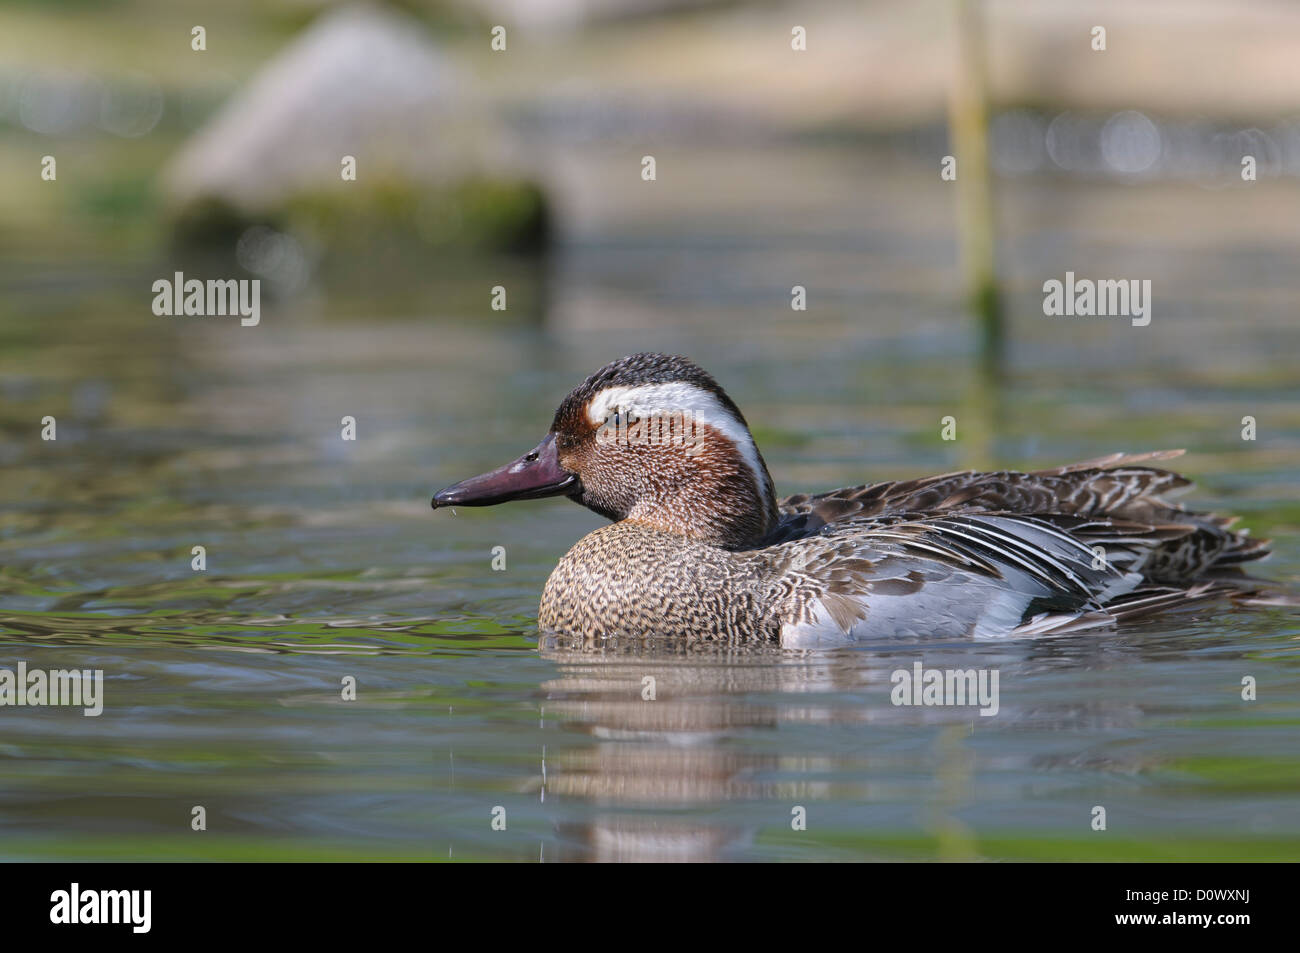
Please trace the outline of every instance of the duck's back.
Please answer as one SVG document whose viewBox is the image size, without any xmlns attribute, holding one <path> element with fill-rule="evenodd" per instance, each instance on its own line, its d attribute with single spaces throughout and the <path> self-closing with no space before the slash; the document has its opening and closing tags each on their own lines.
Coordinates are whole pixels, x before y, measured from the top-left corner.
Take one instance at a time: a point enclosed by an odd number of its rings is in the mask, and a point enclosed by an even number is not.
<svg viewBox="0 0 1300 953">
<path fill-rule="evenodd" d="M 1228 591 L 1241 563 L 1266 556 L 1267 544 L 1229 530 L 1232 520 L 1186 511 L 1161 495 L 1191 486 L 1181 475 L 1135 463 L 1178 455 L 1175 451 L 1137 456 L 1115 456 L 1056 469 L 1030 472 L 961 472 L 913 481 L 867 485 L 782 501 L 782 520 L 771 541 L 800 550 L 805 575 L 823 578 L 789 599 L 796 618 L 782 627 L 783 645 L 824 644 L 909 634 L 986 636 L 1025 635 L 1105 624 Z M 869 561 L 870 569 L 855 566 L 854 559 Z"/>
</svg>

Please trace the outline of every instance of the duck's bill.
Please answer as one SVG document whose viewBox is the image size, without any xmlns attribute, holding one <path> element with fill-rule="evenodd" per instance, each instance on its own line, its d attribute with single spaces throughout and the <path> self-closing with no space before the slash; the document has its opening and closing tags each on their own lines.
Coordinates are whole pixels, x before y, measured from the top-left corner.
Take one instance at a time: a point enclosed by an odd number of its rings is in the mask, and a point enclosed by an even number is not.
<svg viewBox="0 0 1300 953">
<path fill-rule="evenodd" d="M 433 498 L 431 504 L 433 508 L 456 505 L 465 506 L 486 506 L 514 500 L 539 498 L 570 494 L 577 487 L 578 479 L 576 475 L 565 470 L 559 465 L 553 433 L 549 435 L 533 450 L 514 461 L 490 472 L 462 481 L 438 492 Z"/>
</svg>

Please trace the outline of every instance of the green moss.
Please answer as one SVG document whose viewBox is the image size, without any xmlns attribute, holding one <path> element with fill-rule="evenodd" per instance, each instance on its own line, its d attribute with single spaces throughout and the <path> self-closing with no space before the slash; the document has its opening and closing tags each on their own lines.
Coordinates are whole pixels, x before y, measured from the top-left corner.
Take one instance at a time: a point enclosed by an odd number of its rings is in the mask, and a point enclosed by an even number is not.
<svg viewBox="0 0 1300 953">
<path fill-rule="evenodd" d="M 182 208 L 171 220 L 171 235 L 173 243 L 184 248 L 233 248 L 240 235 L 247 229 L 258 222 L 221 198 L 205 197 Z M 261 220 L 260 224 L 275 225 L 279 223 L 268 218 Z"/>
<path fill-rule="evenodd" d="M 308 235 L 327 251 L 390 244 L 474 252 L 536 253 L 546 248 L 551 232 L 551 214 L 543 191 L 532 182 L 473 179 L 445 188 L 427 187 L 395 179 L 386 179 L 368 185 L 305 193 L 295 196 L 279 209 L 250 215 L 217 197 L 206 197 L 189 203 L 171 215 L 171 239 L 185 249 L 230 249 L 245 229 L 258 224 Z"/>
<path fill-rule="evenodd" d="M 548 204 L 541 189 L 531 182 L 507 182 L 479 179 L 465 182 L 449 193 L 447 200 L 454 209 L 462 229 L 461 239 L 473 245 L 508 251 L 528 251 L 542 248 L 549 241 L 551 226 Z"/>
<path fill-rule="evenodd" d="M 151 175 L 138 173 L 105 180 L 92 181 L 76 186 L 72 196 L 77 211 L 91 218 L 119 220 L 124 219 L 141 219 L 152 215 L 156 209 L 157 199 Z"/>
</svg>

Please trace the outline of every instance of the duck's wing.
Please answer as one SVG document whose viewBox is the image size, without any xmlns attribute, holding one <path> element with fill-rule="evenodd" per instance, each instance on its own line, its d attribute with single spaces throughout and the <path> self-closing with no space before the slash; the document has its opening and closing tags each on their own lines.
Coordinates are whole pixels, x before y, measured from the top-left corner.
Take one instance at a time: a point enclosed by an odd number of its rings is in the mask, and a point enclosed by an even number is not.
<svg viewBox="0 0 1300 953">
<path fill-rule="evenodd" d="M 1105 536 L 1160 535 L 1166 545 L 1145 554 L 1143 573 L 1150 579 L 1166 582 L 1187 581 L 1209 571 L 1224 570 L 1268 554 L 1267 543 L 1230 530 L 1233 520 L 1189 511 L 1165 498 L 1191 486 L 1191 481 L 1179 474 L 1141 464 L 1180 456 L 1183 451 L 1173 450 L 1135 455 L 1118 454 L 1053 469 L 1033 471 L 958 472 L 911 481 L 893 481 L 846 488 L 812 496 L 798 495 L 780 501 L 781 520 L 765 543 L 783 543 L 873 521 L 966 514 L 996 514 L 1033 516 L 1053 522 L 1087 542 L 1105 545 Z"/>
<path fill-rule="evenodd" d="M 861 517 L 965 512 L 1056 513 L 1087 515 L 1118 515 L 1139 501 L 1158 501 L 1164 509 L 1172 508 L 1159 496 L 1188 488 L 1192 482 L 1176 473 L 1135 464 L 1182 455 L 1181 449 L 1134 455 L 1118 454 L 1054 469 L 1031 471 L 961 471 L 906 481 L 888 481 L 838 489 L 815 495 L 800 494 L 783 499 L 777 503 L 782 517 L 780 531 L 791 538 L 817 531 L 829 523 Z"/>
<path fill-rule="evenodd" d="M 1118 452 L 1092 459 L 1058 467 L 1039 470 L 1031 472 L 1040 475 L 1057 475 L 1084 470 L 1099 469 L 1111 469 L 1115 467 L 1173 459 L 1183 456 L 1186 451 L 1180 448 L 1134 454 L 1122 452 Z"/>
<path fill-rule="evenodd" d="M 823 532 L 765 550 L 771 568 L 766 602 L 780 627 L 782 644 L 789 647 L 825 646 L 900 637 L 987 638 L 1035 635 L 1110 625 L 1131 615 L 1218 594 L 1216 587 L 1152 589 L 1140 568 L 1174 533 L 1186 530 L 1109 522 L 1096 528 L 1082 520 L 1067 526 L 1053 519 L 1005 514 L 956 514 L 915 519 L 867 518 L 826 527 Z M 1109 541 L 1101 553 L 1089 542 L 1101 537 Z"/>
</svg>

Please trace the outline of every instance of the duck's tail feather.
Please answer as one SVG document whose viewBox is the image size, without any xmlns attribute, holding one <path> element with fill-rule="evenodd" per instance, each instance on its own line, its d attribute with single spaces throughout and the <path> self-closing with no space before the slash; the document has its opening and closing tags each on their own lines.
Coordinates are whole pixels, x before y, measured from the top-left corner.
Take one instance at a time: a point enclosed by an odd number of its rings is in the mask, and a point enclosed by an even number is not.
<svg viewBox="0 0 1300 953">
<path fill-rule="evenodd" d="M 1240 590 L 1233 585 L 1216 582 L 1203 582 L 1190 587 L 1156 586 L 1143 586 L 1108 603 L 1104 609 L 1080 613 L 1042 613 L 1026 620 L 1013 633 L 1018 636 L 1031 636 L 1071 634 L 1103 628 L 1109 628 L 1191 605 L 1230 596 L 1241 596 Z"/>
</svg>

